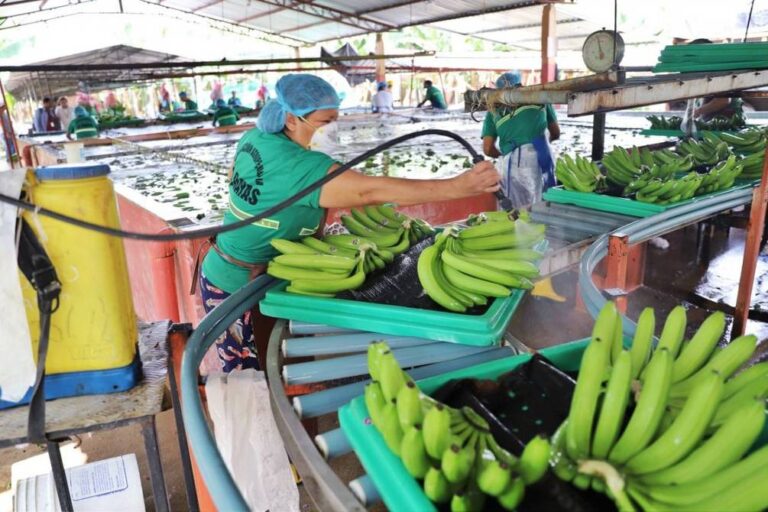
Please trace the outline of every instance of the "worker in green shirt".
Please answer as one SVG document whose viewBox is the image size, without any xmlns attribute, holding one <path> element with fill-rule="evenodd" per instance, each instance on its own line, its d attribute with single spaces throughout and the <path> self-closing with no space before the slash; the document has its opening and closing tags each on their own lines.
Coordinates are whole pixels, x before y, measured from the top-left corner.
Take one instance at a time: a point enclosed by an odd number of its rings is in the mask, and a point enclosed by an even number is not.
<svg viewBox="0 0 768 512">
<path fill-rule="evenodd" d="M 70 140 L 72 140 L 72 134 L 76 135 L 76 140 L 80 140 L 90 138 L 98 137 L 98 125 L 95 119 L 89 115 L 88 111 L 83 106 L 79 106 L 74 109 L 75 118 L 68 125 L 66 137 Z"/>
<path fill-rule="evenodd" d="M 443 110 L 447 109 L 447 104 L 441 91 L 436 87 L 433 84 L 430 80 L 424 80 L 424 89 L 426 90 L 425 97 L 416 107 L 421 107 L 425 102 L 429 101 L 431 105 L 434 109 L 439 109 Z"/>
<path fill-rule="evenodd" d="M 265 271 L 266 265 L 277 253 L 270 243 L 273 238 L 296 240 L 322 233 L 326 208 L 346 208 L 390 202 L 406 205 L 468 197 L 497 191 L 499 178 L 491 162 L 479 162 L 464 173 L 449 179 L 419 180 L 369 176 L 353 170 L 344 173 L 278 212 L 240 229 L 220 234 L 213 240 L 202 264 L 200 283 L 204 309 L 209 312 L 231 294 Z M 306 74 L 286 74 L 276 84 L 277 98 L 269 101 L 261 111 L 256 127 L 243 135 L 237 146 L 229 189 L 229 202 L 223 221 L 225 225 L 256 215 L 292 197 L 339 167 L 339 163 L 325 153 L 321 145 L 311 149 L 318 138 L 329 141 L 328 133 L 335 133 L 339 111 L 340 98 L 330 84 L 317 76 Z M 237 320 L 217 342 L 217 352 L 225 372 L 242 368 L 259 368 L 249 311 Z"/>
<path fill-rule="evenodd" d="M 499 158 L 497 168 L 501 177 L 502 189 L 506 196 L 511 199 L 515 208 L 523 208 L 541 200 L 543 191 L 555 185 L 553 156 L 546 134 L 547 129 L 552 142 L 560 137 L 560 131 L 555 112 L 550 104 L 543 105 L 521 105 L 514 107 L 501 107 L 486 114 L 481 134 L 484 152 L 488 157 Z M 506 72 L 497 79 L 496 85 L 498 89 L 518 87 L 521 81 L 519 72 Z"/>
<path fill-rule="evenodd" d="M 239 116 L 235 110 L 227 105 L 223 99 L 218 99 L 216 102 L 216 110 L 213 119 L 213 126 L 219 125 L 220 126 L 234 126 L 239 119 Z"/>
<path fill-rule="evenodd" d="M 180 100 L 184 103 L 184 110 L 191 111 L 195 111 L 199 108 L 196 102 L 190 99 L 185 91 L 181 91 L 179 95 Z"/>
</svg>

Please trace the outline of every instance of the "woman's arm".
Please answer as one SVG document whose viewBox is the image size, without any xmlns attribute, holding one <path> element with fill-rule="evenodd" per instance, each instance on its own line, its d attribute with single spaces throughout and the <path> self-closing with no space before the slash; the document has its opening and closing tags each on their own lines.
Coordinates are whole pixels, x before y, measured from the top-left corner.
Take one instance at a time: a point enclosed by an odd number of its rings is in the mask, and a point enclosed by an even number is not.
<svg viewBox="0 0 768 512">
<path fill-rule="evenodd" d="M 694 111 L 694 117 L 696 118 L 716 113 L 726 108 L 730 103 L 730 98 L 714 98 L 703 105 Z"/>
<path fill-rule="evenodd" d="M 422 180 L 367 176 L 353 170 L 344 173 L 322 187 L 319 202 L 321 207 L 328 208 L 352 207 L 393 202 L 403 206 L 428 202 L 455 199 L 474 196 L 484 193 L 492 193 L 499 189 L 499 176 L 496 170 L 488 160 L 477 164 L 471 169 L 453 178 L 440 180 Z M 329 169 L 329 173 L 339 167 L 335 165 Z"/>
<path fill-rule="evenodd" d="M 492 158 L 496 158 L 502 155 L 501 154 L 495 145 L 497 137 L 493 136 L 484 136 L 483 139 L 483 151 L 485 155 Z"/>
<path fill-rule="evenodd" d="M 561 132 L 559 126 L 559 125 L 556 121 L 548 124 L 548 128 L 550 136 L 549 140 L 554 141 L 560 138 Z"/>
</svg>

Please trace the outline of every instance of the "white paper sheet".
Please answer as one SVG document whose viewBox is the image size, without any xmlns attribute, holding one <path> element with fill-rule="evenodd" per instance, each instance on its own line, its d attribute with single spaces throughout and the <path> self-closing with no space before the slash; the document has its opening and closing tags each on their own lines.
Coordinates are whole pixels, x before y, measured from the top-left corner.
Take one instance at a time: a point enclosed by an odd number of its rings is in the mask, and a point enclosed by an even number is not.
<svg viewBox="0 0 768 512">
<path fill-rule="evenodd" d="M 34 382 L 35 368 L 31 345 L 31 339 L 20 287 L 14 231 L 17 214 L 16 208 L 0 202 L 0 279 L 0 308 L 3 328 L 0 334 L 0 354 L 5 354 L 0 360 L 0 399 L 13 402 L 19 401 Z M 26 173 L 26 169 L 0 171 L 0 193 L 14 197 L 18 197 Z"/>
</svg>

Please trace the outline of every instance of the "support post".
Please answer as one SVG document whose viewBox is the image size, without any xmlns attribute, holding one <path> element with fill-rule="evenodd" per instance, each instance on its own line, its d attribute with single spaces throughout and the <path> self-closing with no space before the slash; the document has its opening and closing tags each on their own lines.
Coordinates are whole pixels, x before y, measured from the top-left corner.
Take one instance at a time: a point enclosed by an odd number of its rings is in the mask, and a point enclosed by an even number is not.
<svg viewBox="0 0 768 512">
<path fill-rule="evenodd" d="M 618 308 L 622 313 L 626 312 L 627 303 L 626 294 L 628 262 L 629 262 L 629 248 L 628 235 L 620 233 L 609 236 L 608 252 L 606 264 L 606 276 L 604 282 L 604 289 L 612 295 L 616 297 L 616 303 Z"/>
<path fill-rule="evenodd" d="M 542 13 L 541 52 L 542 63 L 541 68 L 541 83 L 556 81 L 556 68 L 557 44 L 556 17 L 555 4 L 549 4 L 544 5 Z"/>
<path fill-rule="evenodd" d="M 386 78 L 386 59 L 377 59 L 376 62 L 376 66 L 375 79 L 377 83 L 384 82 Z M 383 34 L 379 32 L 376 35 L 375 53 L 378 55 L 385 55 L 385 51 L 383 38 Z"/>
<path fill-rule="evenodd" d="M 592 153 L 591 156 L 592 160 L 601 160 L 603 156 L 604 150 L 605 120 L 605 113 L 599 112 L 594 114 L 593 119 Z"/>
<path fill-rule="evenodd" d="M 760 185 L 753 191 L 753 195 L 750 216 L 747 227 L 747 234 L 737 297 L 732 334 L 732 339 L 745 333 L 750 306 L 758 256 L 764 227 L 768 200 L 768 148 L 767 148 Z"/>
</svg>

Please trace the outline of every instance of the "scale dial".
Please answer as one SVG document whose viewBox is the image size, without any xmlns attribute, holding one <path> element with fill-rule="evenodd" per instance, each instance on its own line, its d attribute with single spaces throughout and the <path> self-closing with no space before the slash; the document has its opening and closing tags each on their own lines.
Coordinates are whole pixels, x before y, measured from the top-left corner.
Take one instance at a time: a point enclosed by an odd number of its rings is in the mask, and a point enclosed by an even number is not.
<svg viewBox="0 0 768 512">
<path fill-rule="evenodd" d="M 618 65 L 621 61 L 624 55 L 625 45 L 622 36 L 614 31 L 604 29 L 594 32 L 587 37 L 582 48 L 582 54 L 584 62 L 588 69 L 596 73 L 605 72 Z"/>
</svg>

